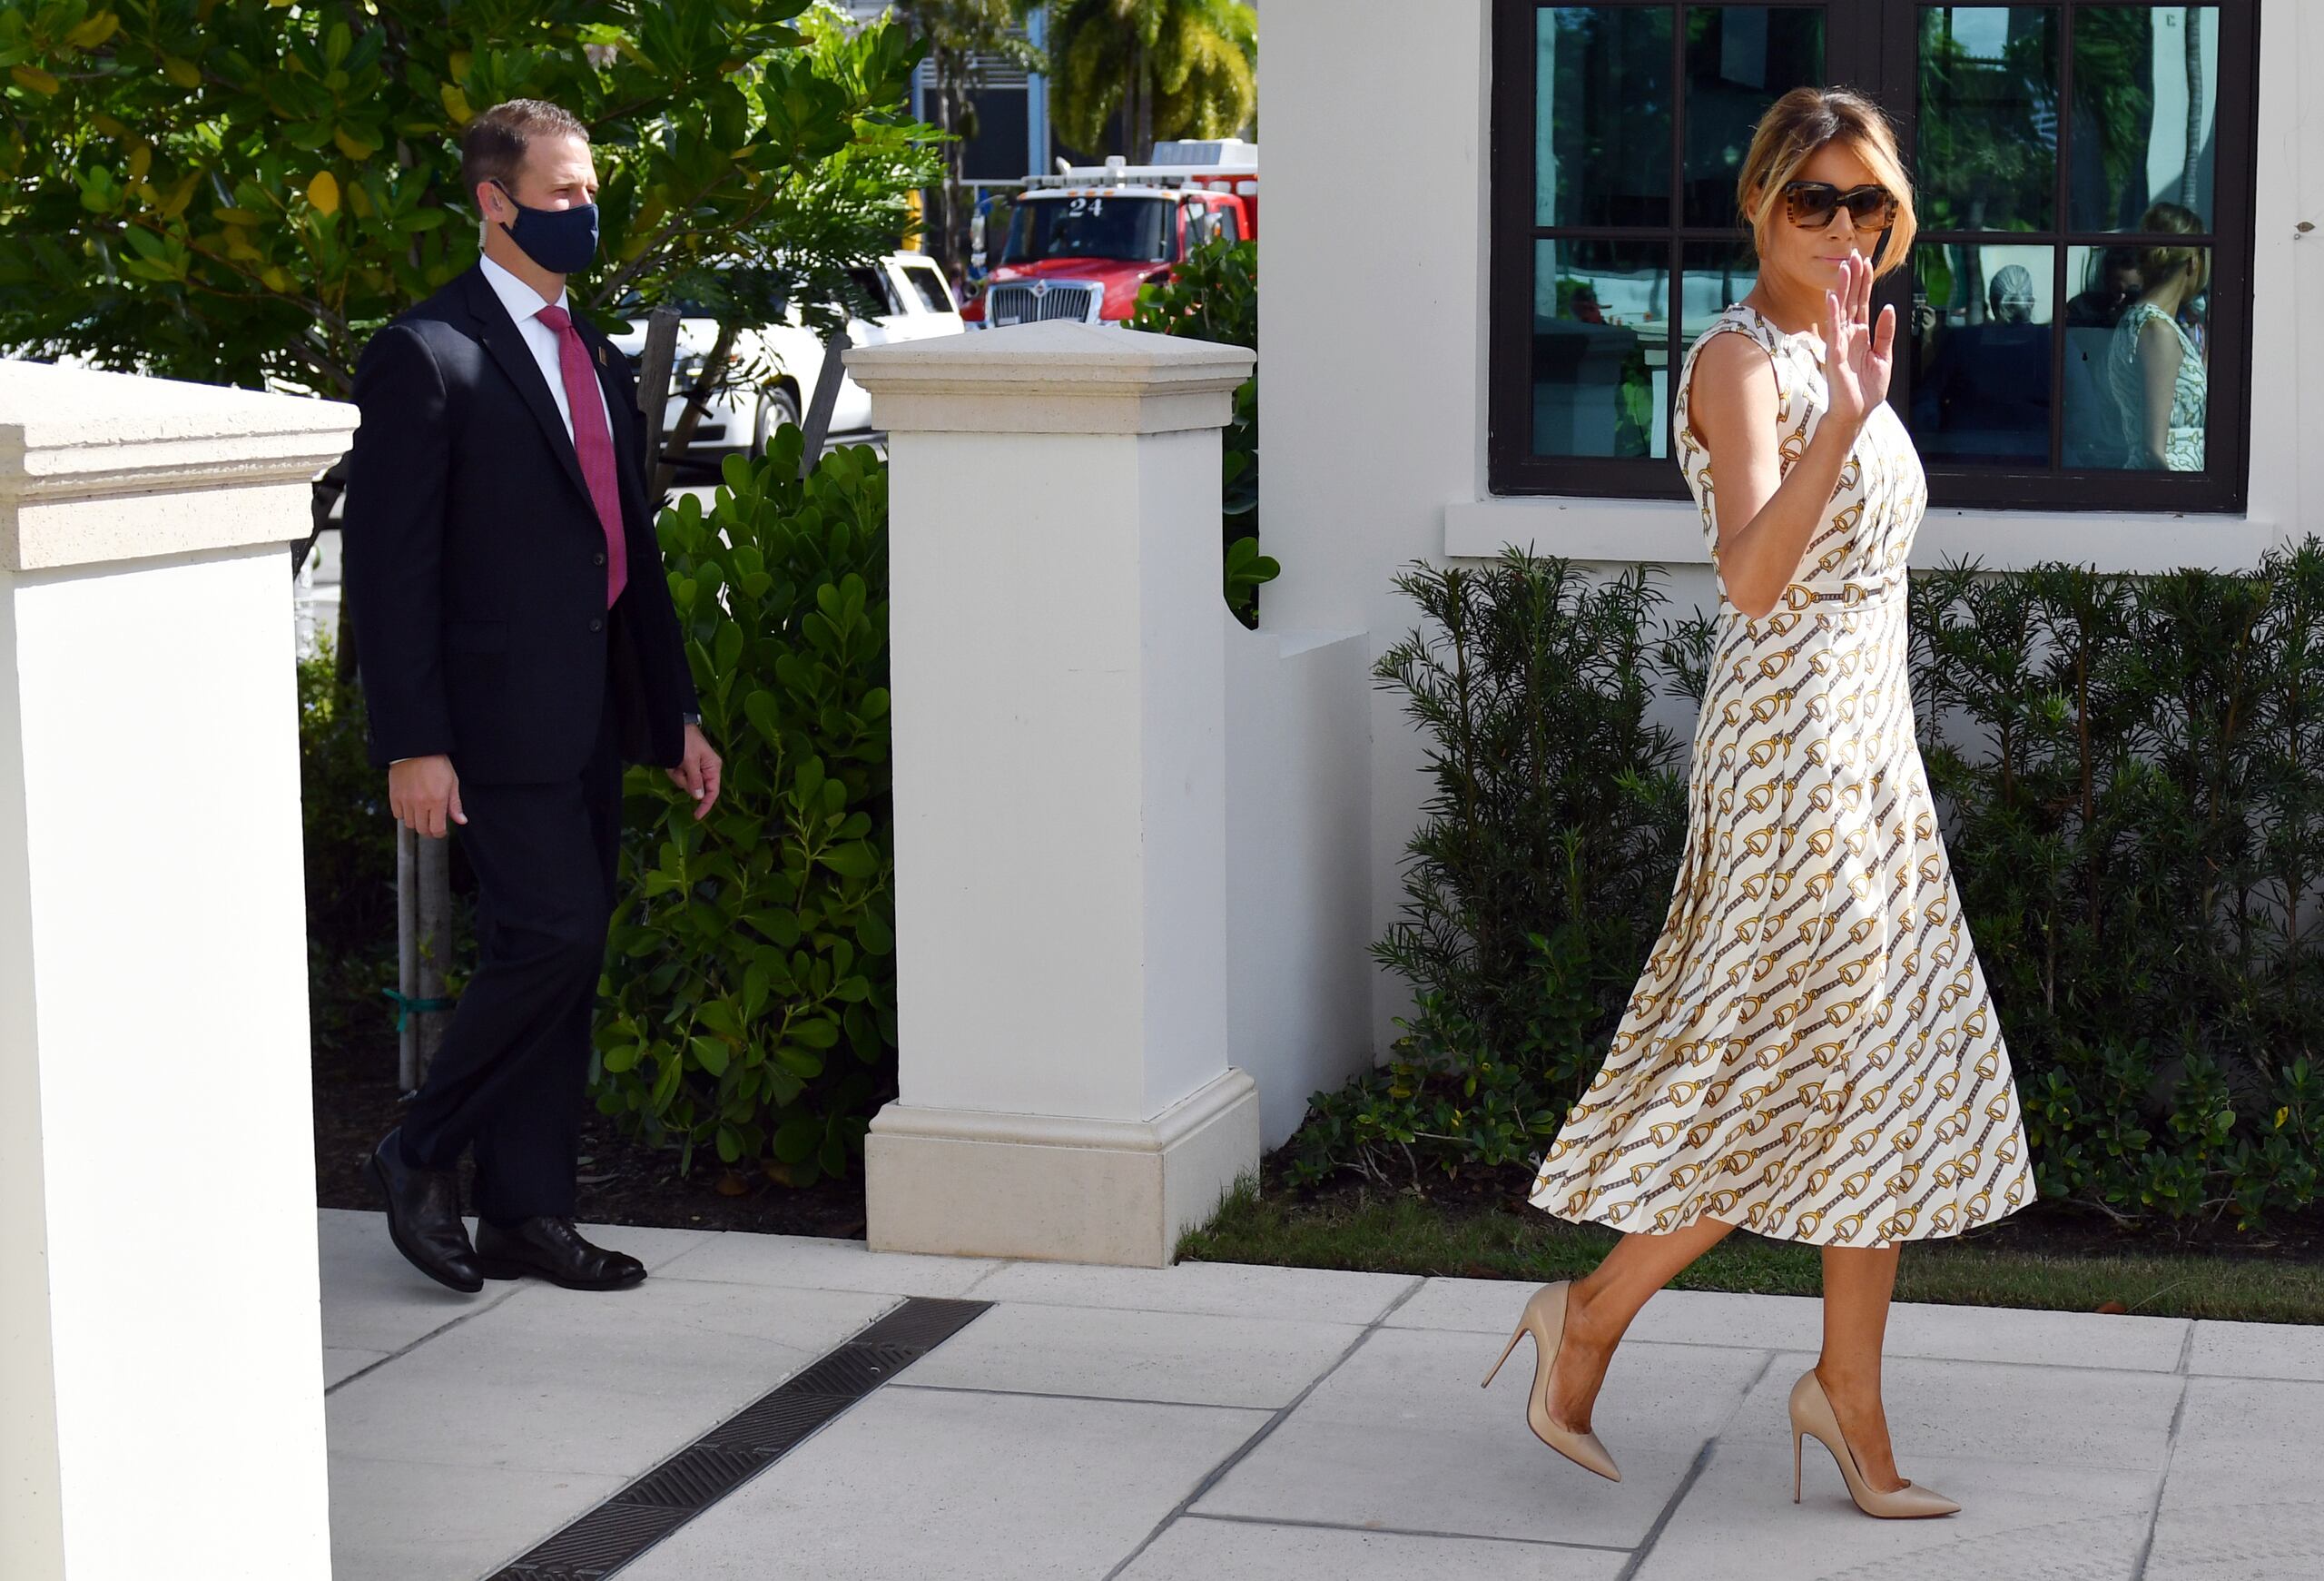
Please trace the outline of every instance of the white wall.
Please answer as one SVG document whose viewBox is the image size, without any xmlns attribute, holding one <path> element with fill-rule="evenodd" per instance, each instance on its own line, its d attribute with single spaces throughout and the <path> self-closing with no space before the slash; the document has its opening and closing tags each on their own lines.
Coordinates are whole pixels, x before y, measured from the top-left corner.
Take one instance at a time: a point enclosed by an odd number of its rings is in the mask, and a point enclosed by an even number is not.
<svg viewBox="0 0 2324 1581">
<path fill-rule="evenodd" d="M 41 1084 L 38 1061 L 16 1052 L 35 1047 L 30 861 L 21 723 L 13 679 L 18 650 L 14 598 L 0 598 L 0 1197 L 11 1209 L 0 1214 L 0 1267 L 18 1270 L 43 1267 L 48 1256 L 48 1202 L 41 1158 Z M 0 1560 L 39 1575 L 62 1570 L 64 1546 L 56 1395 L 45 1283 L 14 1276 L 0 1284 Z"/>
<path fill-rule="evenodd" d="M 1389 584 L 1403 562 L 1490 556 L 1512 540 L 1610 569 L 1636 559 L 1663 565 L 1675 613 L 1714 602 L 1699 519 L 1690 502 L 1492 498 L 1485 488 L 1489 0 L 1420 0 L 1397 11 L 1393 25 L 1354 26 L 1345 0 L 1275 0 L 1267 12 L 1267 211 L 1261 394 L 1265 548 L 1285 568 L 1262 598 L 1268 627 L 1361 627 L 1374 657 L 1414 624 L 1414 610 Z M 2268 545 L 2315 526 L 2324 490 L 2324 447 L 2312 440 L 2324 418 L 2324 231 L 2300 232 L 2300 222 L 2324 223 L 2324 114 L 2311 87 L 2324 73 L 2324 7 L 2308 0 L 2262 0 L 2252 462 L 2249 511 L 2235 518 L 1932 510 L 1915 543 L 1915 566 L 1974 556 L 1995 569 L 2060 557 L 2134 570 L 2250 564 Z M 1371 937 L 1396 915 L 1401 847 L 1419 821 L 1421 745 L 1391 693 L 1372 694 Z M 1400 979 L 1375 974 L 1374 1035 L 1384 1049 L 1409 1000 Z"/>
<path fill-rule="evenodd" d="M 304 533 L 309 478 L 343 449 L 355 414 L 340 403 L 0 361 L 0 1574 L 12 1581 L 76 1581 L 177 1574 L 311 1581 L 330 1574 L 292 627 L 286 541 Z"/>
<path fill-rule="evenodd" d="M 943 1055 L 902 1062 L 901 1101 L 911 1106 L 1145 1120 L 1213 1078 L 1225 1060 L 1216 1006 L 1146 989 L 1219 976 L 1225 945 L 1174 920 L 1216 914 L 1219 831 L 1178 826 L 1185 818 L 1216 815 L 1197 792 L 1224 772 L 1221 721 L 1146 701 L 1209 677 L 1216 696 L 1221 656 L 1152 649 L 1155 633 L 1190 626 L 1141 618 L 1138 601 L 1204 609 L 1218 594 L 1191 555 L 1175 574 L 1148 558 L 1138 575 L 1100 576 L 1097 562 L 1136 554 L 1100 539 L 1094 524 L 1183 520 L 1216 502 L 1156 494 L 1216 485 L 1218 437 L 1216 430 L 1154 435 L 918 434 L 893 448 L 891 643 L 895 673 L 898 951 L 915 970 L 899 1005 L 899 1042 Z M 961 497 L 970 476 L 1012 479 L 985 499 L 1006 519 L 1007 552 Z M 1147 868 L 1146 851 L 1210 850 L 1195 871 Z M 1174 452 L 1208 446 L 1208 464 L 1181 465 Z M 1206 624 L 1182 632 L 1194 644 L 1214 638 Z M 1012 694 L 994 700 L 980 689 L 996 683 Z"/>
<path fill-rule="evenodd" d="M 1483 460 L 1484 4 L 1442 0 L 1401 8 L 1393 25 L 1354 26 L 1338 0 L 1278 0 L 1267 12 L 1267 149 L 1260 390 L 1265 548 L 1284 568 L 1260 597 L 1266 628 L 1361 630 L 1364 671 L 1413 623 L 1413 608 L 1390 585 L 1399 563 L 1442 555 L 1443 506 L 1480 492 Z M 1372 752 L 1369 834 L 1364 851 L 1366 941 L 1378 938 L 1397 911 L 1400 851 L 1419 820 L 1421 746 L 1394 697 L 1364 683 Z M 1365 961 L 1372 1043 L 1384 1051 L 1410 999 L 1402 979 Z"/>
<path fill-rule="evenodd" d="M 1263 1146 L 1275 1148 L 1297 1129 L 1312 1092 L 1336 1088 L 1367 1063 L 1371 1054 L 1369 849 L 1371 783 L 1366 638 L 1362 632 L 1248 630 L 1221 608 L 1226 647 L 1227 1013 L 1230 1063 L 1253 1072 L 1260 1091 Z"/>
<path fill-rule="evenodd" d="M 71 1576 L 147 1575 L 159 1553 L 234 1560 L 238 1575 L 325 1575 L 324 1459 L 296 738 L 286 551 L 272 549 L 154 562 L 105 576 L 61 571 L 0 578 L 7 660 L 39 656 L 17 669 L 14 736 L 23 743 L 22 813 L 34 836 L 5 955 L 29 973 L 7 983 L 13 1019 L 38 1017 L 38 1130 L 45 1141 L 44 1220 L 61 1483 Z M 212 1467 L 251 1487 L 251 1501 L 221 1499 L 219 1477 L 188 1471 Z M 9 1037 L 12 1080 L 28 1072 L 34 1040 Z M 138 1521 L 107 1517 L 123 1487 L 136 1489 Z M 34 1159 L 10 1147 L 9 1190 Z M 287 1177 L 270 1167 L 286 1155 L 305 1166 Z M 265 682 L 219 687 L 228 675 Z"/>
<path fill-rule="evenodd" d="M 847 355 L 889 433 L 900 1096 L 873 1117 L 864 1148 L 868 1237 L 875 1249 L 1166 1265 L 1184 1227 L 1202 1221 L 1260 1155 L 1259 1073 L 1231 1066 L 1228 1010 L 1226 656 L 1219 627 L 1221 429 L 1256 359 L 1247 349 L 1054 320 L 990 331 L 864 348 Z"/>
</svg>

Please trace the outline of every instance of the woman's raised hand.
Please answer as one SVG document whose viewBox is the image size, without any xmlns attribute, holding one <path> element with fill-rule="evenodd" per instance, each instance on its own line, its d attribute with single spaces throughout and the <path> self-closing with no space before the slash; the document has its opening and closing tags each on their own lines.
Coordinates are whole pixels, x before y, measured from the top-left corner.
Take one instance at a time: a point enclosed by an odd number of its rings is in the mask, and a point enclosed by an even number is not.
<svg viewBox="0 0 2324 1581">
<path fill-rule="evenodd" d="M 1828 398 L 1827 416 L 1859 429 L 1886 397 L 1891 379 L 1896 316 L 1894 305 L 1884 306 L 1876 327 L 1870 321 L 1869 308 L 1874 269 L 1869 260 L 1857 253 L 1842 260 L 1840 285 L 1827 291 L 1826 366 Z"/>
</svg>

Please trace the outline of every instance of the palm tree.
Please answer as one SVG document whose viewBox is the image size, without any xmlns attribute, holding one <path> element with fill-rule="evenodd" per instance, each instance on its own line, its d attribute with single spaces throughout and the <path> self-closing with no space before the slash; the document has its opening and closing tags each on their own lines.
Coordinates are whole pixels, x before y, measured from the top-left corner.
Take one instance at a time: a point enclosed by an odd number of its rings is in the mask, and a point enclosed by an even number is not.
<svg viewBox="0 0 2324 1581">
<path fill-rule="evenodd" d="M 1257 16 L 1244 0 L 1052 0 L 1048 44 L 1053 64 L 1049 110 L 1061 138 L 1075 147 L 1101 152 L 1108 124 L 1118 111 L 1123 112 L 1131 163 L 1144 162 L 1156 138 L 1229 136 L 1252 121 L 1256 106 Z"/>
<path fill-rule="evenodd" d="M 2182 10 L 2181 29 L 2185 43 L 2184 64 L 2187 92 L 2185 124 L 2185 155 L 2179 201 L 2184 206 L 2209 213 L 2203 203 L 2210 194 L 2198 192 L 2198 171 L 2206 118 L 2204 99 L 2207 79 L 2203 63 L 2200 8 L 2190 5 Z"/>
<path fill-rule="evenodd" d="M 963 174 L 966 142 L 978 131 L 972 94 L 984 65 L 1001 61 L 1032 71 L 1044 70 L 1042 55 L 1019 32 L 1027 12 L 1040 0 L 893 0 L 893 10 L 917 35 L 927 39 L 934 79 L 932 123 L 941 130 L 958 136 L 942 146 L 946 176 L 940 190 L 930 250 L 948 273 L 964 276 L 969 250 L 970 203 L 964 201 Z"/>
</svg>

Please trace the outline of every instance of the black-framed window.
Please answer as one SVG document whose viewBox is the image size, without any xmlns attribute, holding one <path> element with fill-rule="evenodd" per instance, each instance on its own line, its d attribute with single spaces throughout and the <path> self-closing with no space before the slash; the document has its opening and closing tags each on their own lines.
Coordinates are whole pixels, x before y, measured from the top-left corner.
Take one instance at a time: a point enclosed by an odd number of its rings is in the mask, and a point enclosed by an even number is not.
<svg viewBox="0 0 2324 1581">
<path fill-rule="evenodd" d="M 1936 505 L 2222 511 L 2242 509 L 2248 469 L 2251 203 L 2257 43 L 2256 0 L 2166 5 L 2087 0 L 1964 7 L 1905 0 L 1807 0 L 1775 5 L 1612 0 L 1578 6 L 1494 0 L 1489 479 L 1493 492 L 1684 498 L 1669 438 L 1672 379 L 1695 335 L 1754 283 L 1754 264 L 1734 203 L 1734 182 L 1757 118 L 1778 94 L 1800 84 L 1846 84 L 1881 102 L 1901 133 L 1921 220 L 1911 264 L 1881 282 L 1905 329 L 1890 400 L 1915 433 Z"/>
</svg>

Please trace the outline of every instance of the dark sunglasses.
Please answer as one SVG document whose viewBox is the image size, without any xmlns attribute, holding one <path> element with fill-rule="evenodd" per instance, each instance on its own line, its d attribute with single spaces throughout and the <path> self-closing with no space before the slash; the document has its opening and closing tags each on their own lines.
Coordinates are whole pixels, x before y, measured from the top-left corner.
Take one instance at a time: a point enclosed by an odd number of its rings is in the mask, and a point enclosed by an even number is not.
<svg viewBox="0 0 2324 1581">
<path fill-rule="evenodd" d="M 1780 190 L 1787 203 L 1787 217 L 1793 224 L 1807 229 L 1828 225 L 1842 206 L 1847 210 L 1856 230 L 1886 231 L 1893 223 L 1898 205 L 1896 196 L 1882 185 L 1866 184 L 1844 191 L 1828 183 L 1797 180 L 1786 183 Z"/>
</svg>

